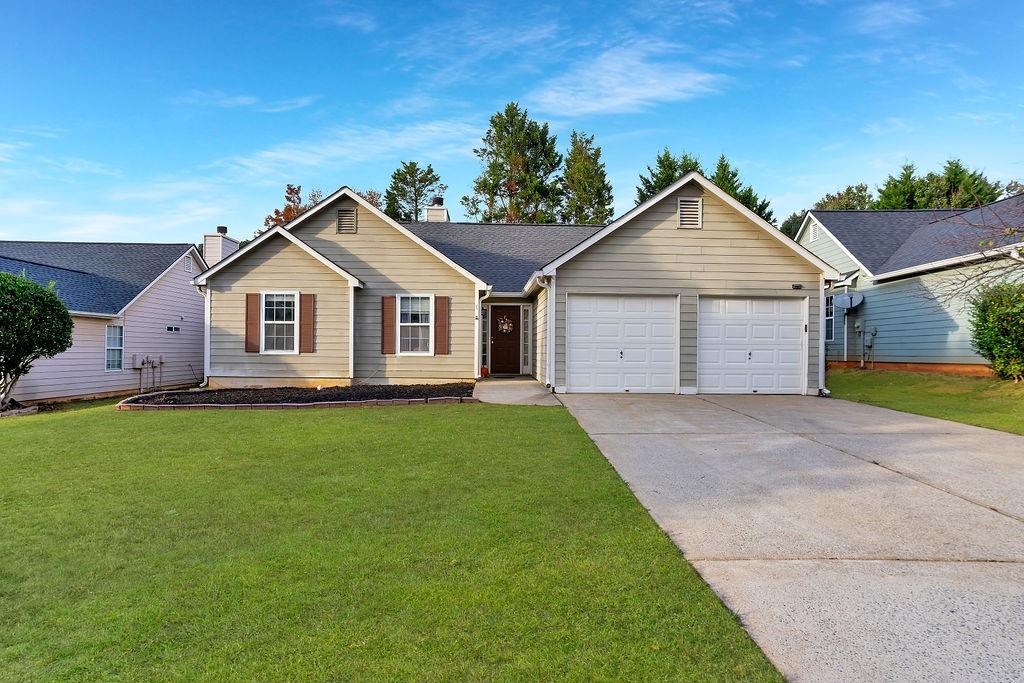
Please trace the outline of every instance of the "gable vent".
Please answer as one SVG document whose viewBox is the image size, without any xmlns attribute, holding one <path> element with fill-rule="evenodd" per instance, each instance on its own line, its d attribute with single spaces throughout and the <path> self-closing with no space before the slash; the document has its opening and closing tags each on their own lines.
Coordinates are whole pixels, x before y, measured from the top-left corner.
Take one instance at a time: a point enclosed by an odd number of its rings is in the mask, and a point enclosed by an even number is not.
<svg viewBox="0 0 1024 683">
<path fill-rule="evenodd" d="M 339 208 L 337 212 L 337 228 L 336 232 L 339 234 L 346 233 L 357 233 L 357 210 L 353 207 L 347 207 L 345 208 Z"/>
<path fill-rule="evenodd" d="M 817 223 L 812 221 L 810 226 L 810 230 L 809 241 L 816 241 L 819 236 L 819 227 Z"/>
<path fill-rule="evenodd" d="M 678 229 L 702 229 L 702 197 L 678 197 Z"/>
</svg>

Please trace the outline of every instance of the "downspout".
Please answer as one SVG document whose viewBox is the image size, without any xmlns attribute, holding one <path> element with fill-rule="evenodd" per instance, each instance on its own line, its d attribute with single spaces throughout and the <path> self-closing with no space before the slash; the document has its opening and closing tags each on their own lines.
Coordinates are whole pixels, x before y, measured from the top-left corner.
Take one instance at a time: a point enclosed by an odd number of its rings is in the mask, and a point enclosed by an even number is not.
<svg viewBox="0 0 1024 683">
<path fill-rule="evenodd" d="M 204 373 L 204 377 L 202 382 L 198 387 L 205 388 L 208 386 L 210 373 L 210 349 L 211 327 L 211 294 L 208 286 L 200 285 L 196 285 L 195 288 L 204 298 L 204 349 L 203 347 L 204 359 L 203 365 Z"/>
<path fill-rule="evenodd" d="M 819 329 L 818 342 L 819 346 L 818 379 L 819 395 L 824 396 L 830 396 L 830 392 L 825 385 L 825 352 L 826 347 L 825 342 L 825 279 L 824 274 L 820 274 L 819 301 Z"/>
<path fill-rule="evenodd" d="M 547 349 L 545 356 L 544 380 L 547 387 L 551 389 L 552 385 L 550 369 L 553 361 L 550 354 L 551 348 L 551 330 L 553 326 L 552 305 L 552 290 L 551 286 L 544 276 L 539 276 L 537 280 L 538 285 L 547 292 L 546 301 L 546 322 L 548 337 L 544 342 Z M 536 310 L 534 314 L 535 323 L 536 325 Z M 536 348 L 534 352 L 536 355 Z"/>
<path fill-rule="evenodd" d="M 549 285 L 548 306 L 548 361 L 547 365 L 548 385 L 553 393 L 555 389 L 557 359 L 555 354 L 556 340 L 557 316 L 557 285 L 556 281 L 557 273 L 554 271 L 550 277 Z"/>
</svg>

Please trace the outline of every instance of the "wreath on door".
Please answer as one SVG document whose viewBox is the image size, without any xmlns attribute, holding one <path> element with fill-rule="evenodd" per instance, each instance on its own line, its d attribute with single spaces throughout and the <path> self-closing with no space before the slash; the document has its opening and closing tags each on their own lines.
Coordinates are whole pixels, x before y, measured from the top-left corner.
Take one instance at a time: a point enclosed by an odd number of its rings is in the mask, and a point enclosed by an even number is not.
<svg viewBox="0 0 1024 683">
<path fill-rule="evenodd" d="M 506 316 L 501 316 L 497 321 L 498 330 L 503 334 L 508 334 L 512 333 L 513 329 L 513 323 L 512 319 Z"/>
</svg>

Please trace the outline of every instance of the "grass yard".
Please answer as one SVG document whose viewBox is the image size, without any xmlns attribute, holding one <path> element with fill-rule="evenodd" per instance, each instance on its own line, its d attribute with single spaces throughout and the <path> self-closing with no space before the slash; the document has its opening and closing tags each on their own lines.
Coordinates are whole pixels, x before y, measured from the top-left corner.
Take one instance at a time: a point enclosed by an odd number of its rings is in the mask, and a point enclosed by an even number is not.
<svg viewBox="0 0 1024 683">
<path fill-rule="evenodd" d="M 835 397 L 1024 435 L 1024 385 L 991 378 L 967 377 L 879 370 L 834 369 L 829 371 L 827 385 Z"/>
<path fill-rule="evenodd" d="M 130 679 L 508 679 L 781 680 L 773 667 L 646 513 L 568 413 L 561 408 L 479 405 L 280 411 L 119 413 L 96 404 L 0 422 L 0 678 L 11 680 Z"/>
</svg>

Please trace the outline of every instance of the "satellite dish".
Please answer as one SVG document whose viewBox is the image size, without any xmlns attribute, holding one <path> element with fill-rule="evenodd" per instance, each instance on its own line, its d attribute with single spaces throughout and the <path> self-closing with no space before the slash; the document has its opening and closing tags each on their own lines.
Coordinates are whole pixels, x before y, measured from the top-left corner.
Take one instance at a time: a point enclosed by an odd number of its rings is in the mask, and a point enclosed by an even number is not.
<svg viewBox="0 0 1024 683">
<path fill-rule="evenodd" d="M 863 294 L 859 292 L 838 294 L 833 296 L 833 305 L 836 307 L 849 310 L 856 308 L 859 304 L 863 302 L 864 298 Z"/>
</svg>

